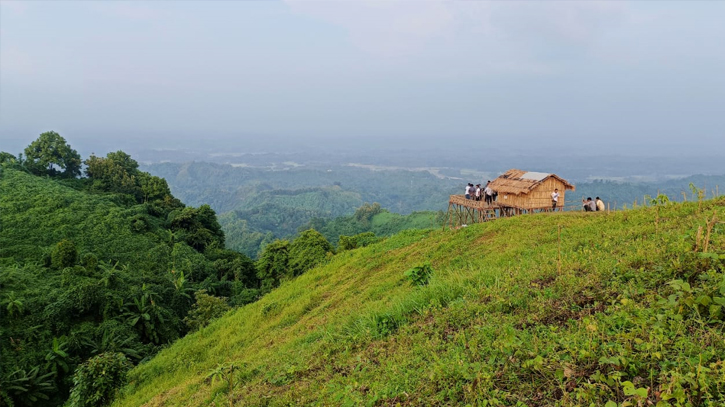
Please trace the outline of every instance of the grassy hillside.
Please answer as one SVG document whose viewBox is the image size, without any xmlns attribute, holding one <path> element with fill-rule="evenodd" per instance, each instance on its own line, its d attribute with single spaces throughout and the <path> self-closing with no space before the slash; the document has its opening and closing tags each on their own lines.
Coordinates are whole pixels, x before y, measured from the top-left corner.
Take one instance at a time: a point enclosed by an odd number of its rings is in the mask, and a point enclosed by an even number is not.
<svg viewBox="0 0 725 407">
<path fill-rule="evenodd" d="M 373 245 L 335 255 L 329 263 L 288 282 L 259 301 L 232 312 L 201 331 L 184 338 L 133 370 L 117 406 L 300 405 L 473 405 L 548 406 L 723 405 L 725 401 L 725 336 L 723 329 L 725 238 L 725 198 L 712 201 L 676 204 L 612 213 L 565 213 L 522 216 L 450 231 L 407 231 Z M 413 285 L 404 272 L 428 262 L 433 271 L 428 285 Z"/>
</svg>

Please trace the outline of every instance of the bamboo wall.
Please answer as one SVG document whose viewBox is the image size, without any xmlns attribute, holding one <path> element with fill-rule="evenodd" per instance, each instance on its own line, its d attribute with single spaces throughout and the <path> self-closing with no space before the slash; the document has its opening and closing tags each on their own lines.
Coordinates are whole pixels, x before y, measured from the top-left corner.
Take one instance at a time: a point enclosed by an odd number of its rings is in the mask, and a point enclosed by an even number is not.
<svg viewBox="0 0 725 407">
<path fill-rule="evenodd" d="M 526 210 L 543 209 L 550 209 L 552 205 L 551 202 L 551 195 L 555 188 L 559 188 L 559 200 L 557 205 L 557 209 L 565 207 L 565 196 L 566 188 L 564 183 L 554 177 L 550 177 L 543 182 L 527 194 L 521 194 L 517 195 L 500 193 L 498 196 L 497 203 L 502 206 L 508 206 Z"/>
</svg>

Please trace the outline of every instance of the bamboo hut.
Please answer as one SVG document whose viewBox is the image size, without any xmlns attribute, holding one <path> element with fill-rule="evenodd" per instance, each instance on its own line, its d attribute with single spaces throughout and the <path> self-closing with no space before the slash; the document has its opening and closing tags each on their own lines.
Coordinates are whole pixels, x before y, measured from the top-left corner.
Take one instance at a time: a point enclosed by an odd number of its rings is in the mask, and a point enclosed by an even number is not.
<svg viewBox="0 0 725 407">
<path fill-rule="evenodd" d="M 451 195 L 449 199 L 448 216 L 444 227 L 456 228 L 473 223 L 478 223 L 525 213 L 552 211 L 551 193 L 556 189 L 560 190 L 557 209 L 563 210 L 565 203 L 565 194 L 567 190 L 575 190 L 575 186 L 554 174 L 537 172 L 529 172 L 513 169 L 508 171 L 490 183 L 489 187 L 495 191 L 498 195 L 496 200 L 489 203 L 484 200 L 480 201 L 467 199 L 462 195 Z"/>
<path fill-rule="evenodd" d="M 565 204 L 565 191 L 570 190 L 575 190 L 575 186 L 555 174 L 538 172 L 529 172 L 516 169 L 511 169 L 491 182 L 489 187 L 498 193 L 497 204 L 502 207 L 509 208 L 519 214 L 525 212 L 546 211 L 551 210 L 552 206 L 551 194 L 555 189 L 559 189 L 559 197 L 557 209 L 562 210 Z"/>
</svg>

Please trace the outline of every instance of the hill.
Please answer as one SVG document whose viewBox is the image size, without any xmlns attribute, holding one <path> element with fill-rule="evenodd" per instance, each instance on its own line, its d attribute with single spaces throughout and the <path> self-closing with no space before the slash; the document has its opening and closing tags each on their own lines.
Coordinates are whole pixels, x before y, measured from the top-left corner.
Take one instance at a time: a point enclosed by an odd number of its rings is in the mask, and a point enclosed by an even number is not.
<svg viewBox="0 0 725 407">
<path fill-rule="evenodd" d="M 208 204 L 220 214 L 219 221 L 227 237 L 227 247 L 255 258 L 265 245 L 279 238 L 291 238 L 301 230 L 340 217 L 349 217 L 366 202 L 375 202 L 396 213 L 405 214 L 444 206 L 449 193 L 453 192 L 450 180 L 440 178 L 428 172 L 400 170 L 375 171 L 351 166 L 327 165 L 273 168 L 257 167 L 239 167 L 201 162 L 185 163 L 161 163 L 144 166 L 148 171 L 168 180 L 173 193 L 185 202 L 194 205 Z M 420 222 L 421 213 L 404 220 L 383 216 L 378 217 L 378 222 L 389 220 L 390 225 L 382 225 L 373 232 L 382 235 L 388 235 L 410 225 L 429 225 L 435 222 Z M 336 243 L 340 234 L 328 228 L 327 238 Z M 364 228 L 333 228 L 346 229 L 348 234 L 360 233 Z"/>
<path fill-rule="evenodd" d="M 38 176 L 25 172 L 28 167 L 9 160 L 0 167 L 0 354 L 0 406 L 56 406 L 64 403 L 73 385 L 74 373 L 89 360 L 104 354 L 121 353 L 124 363 L 143 360 L 191 330 L 185 319 L 196 304 L 200 290 L 229 298 L 233 305 L 256 300 L 258 283 L 253 262 L 241 254 L 223 249 L 224 237 L 213 211 L 208 206 L 188 207 L 169 195 L 164 181 L 137 171 L 118 179 L 149 181 L 158 187 L 158 199 L 149 199 L 144 190 L 129 182 L 124 193 L 99 190 L 99 177 L 89 178 Z M 121 184 L 108 184 L 114 189 Z"/>
<path fill-rule="evenodd" d="M 450 231 L 406 231 L 372 245 L 339 253 L 326 264 L 285 283 L 257 302 L 235 310 L 200 331 L 182 339 L 130 372 L 130 382 L 115 406 L 300 405 L 433 405 L 548 406 L 723 405 L 725 401 L 725 335 L 723 331 L 725 296 L 725 233 L 721 219 L 725 219 L 725 198 L 708 201 L 672 204 L 661 200 L 658 206 L 611 213 L 564 213 L 521 216 Z"/>
<path fill-rule="evenodd" d="M 256 192 L 249 195 L 240 204 L 239 208 L 219 215 L 219 220 L 227 238 L 225 246 L 254 258 L 258 255 L 260 248 L 278 238 L 292 237 L 312 219 L 336 217 L 353 212 L 362 204 L 359 194 L 343 190 L 338 186 L 288 190 L 284 189 Z"/>
</svg>

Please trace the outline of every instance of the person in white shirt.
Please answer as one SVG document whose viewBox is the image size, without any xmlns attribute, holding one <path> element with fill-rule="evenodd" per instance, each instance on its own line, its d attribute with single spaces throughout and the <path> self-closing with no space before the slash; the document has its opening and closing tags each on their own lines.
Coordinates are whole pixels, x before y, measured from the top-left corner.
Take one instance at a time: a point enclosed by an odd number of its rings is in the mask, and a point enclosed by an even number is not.
<svg viewBox="0 0 725 407">
<path fill-rule="evenodd" d="M 551 194 L 552 202 L 552 210 L 555 212 L 557 207 L 559 195 L 558 189 L 555 189 L 553 193 Z"/>
<path fill-rule="evenodd" d="M 605 205 L 601 199 L 599 198 L 601 197 L 596 197 L 596 205 L 597 211 L 604 211 L 605 209 Z"/>
<path fill-rule="evenodd" d="M 467 199 L 471 199 L 471 190 L 473 186 L 471 183 L 468 183 L 465 189 L 465 198 Z"/>
<path fill-rule="evenodd" d="M 493 198 L 494 192 L 490 187 L 490 181 L 488 181 L 484 190 L 485 200 L 486 203 L 490 205 L 493 201 Z"/>
<path fill-rule="evenodd" d="M 475 199 L 476 201 L 480 201 L 481 199 L 481 189 L 480 184 L 477 184 L 475 190 Z"/>
</svg>

